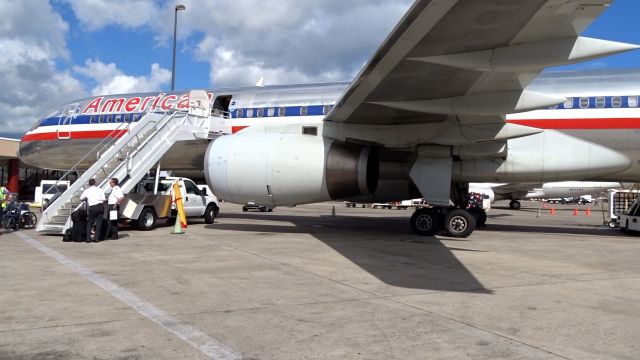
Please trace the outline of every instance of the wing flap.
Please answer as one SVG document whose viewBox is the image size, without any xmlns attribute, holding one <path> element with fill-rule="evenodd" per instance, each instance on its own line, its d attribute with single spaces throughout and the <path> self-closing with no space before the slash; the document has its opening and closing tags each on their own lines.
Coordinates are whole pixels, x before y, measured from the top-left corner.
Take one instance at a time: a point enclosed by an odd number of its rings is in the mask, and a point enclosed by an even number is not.
<svg viewBox="0 0 640 360">
<path fill-rule="evenodd" d="M 482 115 L 475 118 L 467 116 L 469 122 L 500 122 L 516 96 L 503 97 L 493 100 L 493 110 L 466 111 L 464 106 L 443 111 L 440 105 L 450 103 L 450 99 L 461 99 L 476 94 L 485 98 L 493 93 L 521 92 L 545 66 L 601 56 L 607 53 L 629 50 L 636 47 L 576 37 L 610 4 L 611 0 L 453 0 L 417 0 L 339 100 L 326 121 L 360 124 L 385 125 L 442 122 L 449 120 L 451 116 Z M 527 54 L 541 54 L 538 59 L 531 59 Z M 553 103 L 541 101 L 536 105 L 547 106 Z M 601 44 L 601 50 L 586 45 Z M 543 49 L 554 53 L 544 55 Z M 460 62 L 469 64 L 473 66 L 461 66 Z M 422 104 L 417 107 L 406 104 Z M 496 53 L 498 62 L 493 62 Z"/>
</svg>

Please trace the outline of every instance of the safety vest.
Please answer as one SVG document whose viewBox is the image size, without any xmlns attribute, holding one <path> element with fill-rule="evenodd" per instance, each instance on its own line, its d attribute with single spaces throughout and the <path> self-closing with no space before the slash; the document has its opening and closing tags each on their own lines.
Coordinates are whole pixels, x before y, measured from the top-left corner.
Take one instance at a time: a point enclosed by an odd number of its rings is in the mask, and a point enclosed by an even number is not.
<svg viewBox="0 0 640 360">
<path fill-rule="evenodd" d="M 7 191 L 6 187 L 2 186 L 0 186 L 0 197 L 1 207 L 4 208 L 8 205 L 5 202 L 6 194 L 5 196 L 5 191 Z"/>
</svg>

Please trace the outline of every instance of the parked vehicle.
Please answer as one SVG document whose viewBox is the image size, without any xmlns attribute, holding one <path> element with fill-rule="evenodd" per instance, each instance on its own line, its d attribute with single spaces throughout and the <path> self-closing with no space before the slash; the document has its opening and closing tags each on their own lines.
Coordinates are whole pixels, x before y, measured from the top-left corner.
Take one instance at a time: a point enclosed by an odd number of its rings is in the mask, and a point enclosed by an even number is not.
<svg viewBox="0 0 640 360">
<path fill-rule="evenodd" d="M 640 233 L 640 196 L 635 199 L 635 200 L 625 211 L 620 214 L 620 226 L 622 231 L 633 233 Z"/>
<path fill-rule="evenodd" d="M 198 187 L 191 179 L 176 177 L 160 177 L 157 182 L 157 190 L 155 178 L 144 179 L 137 187 L 136 191 L 125 195 L 125 199 L 121 205 L 121 217 L 128 219 L 133 222 L 142 230 L 149 230 L 154 228 L 158 220 L 167 221 L 172 220 L 176 217 L 177 213 L 174 201 L 175 197 L 173 190 L 173 184 L 178 181 L 180 193 L 187 218 L 202 217 L 207 224 L 212 224 L 219 211 L 218 201 L 215 195 L 210 192 L 207 187 Z"/>
<path fill-rule="evenodd" d="M 274 208 L 269 206 L 263 205 L 259 205 L 253 202 L 249 202 L 243 206 L 242 209 L 243 212 L 246 212 L 250 210 L 257 210 L 261 212 L 272 212 Z"/>
</svg>

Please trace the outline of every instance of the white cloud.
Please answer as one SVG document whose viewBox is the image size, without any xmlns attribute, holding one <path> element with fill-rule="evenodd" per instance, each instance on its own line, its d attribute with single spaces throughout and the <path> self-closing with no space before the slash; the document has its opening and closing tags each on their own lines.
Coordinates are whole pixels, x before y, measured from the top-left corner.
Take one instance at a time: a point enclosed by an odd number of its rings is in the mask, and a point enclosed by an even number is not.
<svg viewBox="0 0 640 360">
<path fill-rule="evenodd" d="M 75 1 L 67 0 L 66 2 L 70 5 L 79 20 L 91 30 L 98 30 L 110 25 L 117 25 L 128 28 L 136 28 L 148 24 L 155 18 L 158 11 L 153 1 L 149 0 L 87 0 Z"/>
<path fill-rule="evenodd" d="M 29 128 L 36 119 L 66 101 L 83 96 L 85 92 L 80 82 L 66 71 L 60 70 L 56 67 L 56 60 L 68 58 L 65 37 L 69 27 L 52 8 L 46 0 L 28 0 L 19 2 L 4 0 L 0 0 L 0 63 L 0 82 L 5 90 L 0 93 L 0 131 L 7 133 L 19 133 Z"/>
<path fill-rule="evenodd" d="M 228 0 L 208 1 L 182 0 L 187 10 L 179 12 L 178 33 L 182 39 L 195 35 L 184 50 L 195 59 L 210 63 L 210 81 L 213 86 L 253 85 L 263 75 L 268 84 L 314 82 L 332 80 L 349 80 L 355 75 L 411 4 L 412 0 L 354 0 L 347 2 L 339 0 L 308 1 L 290 0 Z M 126 1 L 88 0 L 67 0 L 79 19 L 93 29 L 103 28 L 112 24 L 126 27 L 151 29 L 159 44 L 169 45 L 173 30 L 174 2 L 157 3 L 151 0 Z"/>
<path fill-rule="evenodd" d="M 148 76 L 135 76 L 127 75 L 117 68 L 116 64 L 112 63 L 106 64 L 98 60 L 94 60 L 88 59 L 84 67 L 74 66 L 74 71 L 85 76 L 92 78 L 98 85 L 91 90 L 92 95 L 101 95 L 125 93 L 158 91 L 162 85 L 169 82 L 171 77 L 170 71 L 161 67 L 156 63 L 152 64 L 150 72 Z"/>
</svg>

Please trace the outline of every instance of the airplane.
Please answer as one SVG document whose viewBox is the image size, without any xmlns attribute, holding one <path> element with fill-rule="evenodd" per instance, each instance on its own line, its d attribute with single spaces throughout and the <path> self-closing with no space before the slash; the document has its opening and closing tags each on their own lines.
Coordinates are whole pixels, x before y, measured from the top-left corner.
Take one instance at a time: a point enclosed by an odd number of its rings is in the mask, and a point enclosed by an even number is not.
<svg viewBox="0 0 640 360">
<path fill-rule="evenodd" d="M 589 60 L 640 48 L 635 45 L 582 37 L 581 32 L 614 1 L 610 0 L 521 0 L 499 1 L 453 0 L 416 0 L 353 81 L 346 83 L 268 86 L 208 90 L 214 116 L 229 127 L 228 133 L 209 141 L 179 143 L 161 159 L 164 169 L 201 171 L 216 195 L 233 203 L 253 203 L 273 207 L 336 200 L 364 202 L 386 202 L 395 199 L 425 198 L 434 207 L 418 209 L 410 218 L 411 229 L 418 235 L 433 235 L 441 231 L 453 237 L 466 237 L 474 230 L 479 210 L 465 211 L 469 182 L 528 183 L 575 180 L 634 181 L 640 176 L 639 70 L 616 73 L 541 73 L 546 68 Z M 115 130 L 124 132 L 150 110 L 179 111 L 188 108 L 188 92 L 162 92 L 156 93 L 100 96 L 75 101 L 38 120 L 20 141 L 19 158 L 28 165 L 49 168 L 69 168 L 97 142 Z"/>
<path fill-rule="evenodd" d="M 470 192 L 478 193 L 487 195 L 492 203 L 501 200 L 511 200 L 508 206 L 512 209 L 517 210 L 521 208 L 521 203 L 517 200 L 526 199 L 542 199 L 573 198 L 588 195 L 597 195 L 612 189 L 620 189 L 622 185 L 618 182 L 567 181 L 565 182 L 550 182 L 542 184 L 517 183 L 511 184 L 489 183 L 470 183 L 469 188 Z"/>
</svg>

